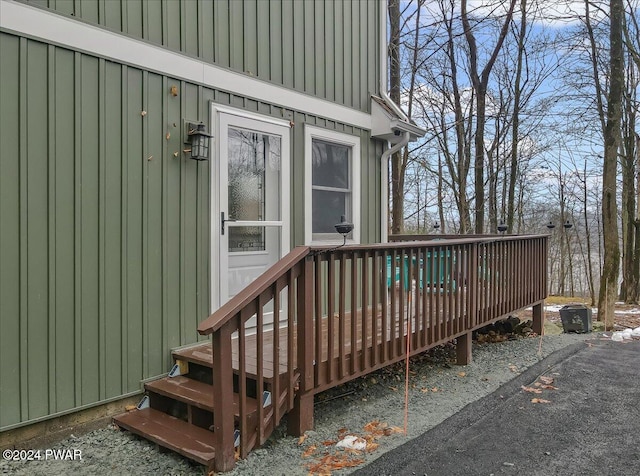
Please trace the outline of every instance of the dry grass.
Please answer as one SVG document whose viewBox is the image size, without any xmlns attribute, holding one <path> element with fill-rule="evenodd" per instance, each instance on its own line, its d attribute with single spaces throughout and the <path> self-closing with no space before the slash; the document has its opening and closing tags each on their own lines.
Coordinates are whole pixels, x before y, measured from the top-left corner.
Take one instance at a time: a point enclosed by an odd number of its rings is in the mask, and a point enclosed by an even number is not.
<svg viewBox="0 0 640 476">
<path fill-rule="evenodd" d="M 545 305 L 555 305 L 578 304 L 582 304 L 589 305 L 590 298 L 586 297 L 573 297 L 553 295 L 549 296 L 545 299 Z"/>
</svg>

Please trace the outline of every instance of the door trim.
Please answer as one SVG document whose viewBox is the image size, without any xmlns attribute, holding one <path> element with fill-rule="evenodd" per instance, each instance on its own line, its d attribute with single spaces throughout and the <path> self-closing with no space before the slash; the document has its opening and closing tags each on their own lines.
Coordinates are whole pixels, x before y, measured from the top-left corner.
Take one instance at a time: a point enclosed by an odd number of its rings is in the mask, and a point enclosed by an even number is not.
<svg viewBox="0 0 640 476">
<path fill-rule="evenodd" d="M 229 117 L 227 121 L 233 123 L 237 121 L 238 127 L 247 128 L 247 123 L 253 122 L 256 130 L 261 130 L 260 125 L 267 126 L 265 132 L 276 132 L 282 136 L 282 148 L 280 184 L 281 195 L 280 199 L 281 233 L 281 257 L 287 254 L 291 249 L 290 228 L 291 215 L 290 208 L 291 129 L 290 121 L 282 120 L 210 102 L 210 120 L 211 130 L 214 135 L 212 141 L 210 167 L 210 288 L 210 314 L 218 309 L 221 301 L 219 276 L 221 267 L 220 251 L 221 243 L 221 225 L 219 217 L 221 212 L 220 195 L 221 187 L 226 184 L 220 184 L 220 160 L 221 154 L 219 137 L 223 133 L 220 120 L 223 115 Z M 263 222 L 262 225 L 268 225 L 272 222 Z"/>
</svg>

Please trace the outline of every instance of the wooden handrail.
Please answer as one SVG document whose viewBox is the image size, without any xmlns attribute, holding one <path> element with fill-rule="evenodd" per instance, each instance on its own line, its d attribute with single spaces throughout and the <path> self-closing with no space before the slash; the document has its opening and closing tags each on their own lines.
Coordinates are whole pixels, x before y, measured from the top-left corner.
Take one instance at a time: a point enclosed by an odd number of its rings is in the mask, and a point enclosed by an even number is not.
<svg viewBox="0 0 640 476">
<path fill-rule="evenodd" d="M 384 247 L 393 248 L 409 246 L 409 242 L 416 242 L 433 244 L 435 246 L 440 246 L 444 244 L 450 245 L 474 243 L 485 243 L 505 241 L 517 241 L 538 238 L 548 237 L 550 235 L 544 234 L 516 235 L 496 235 L 492 234 L 472 235 L 389 235 L 390 242 L 386 243 L 371 245 L 366 245 L 367 248 L 376 247 Z"/>
<path fill-rule="evenodd" d="M 295 248 L 276 263 L 247 286 L 244 290 L 233 297 L 226 303 L 198 325 L 198 333 L 202 335 L 209 335 L 222 327 L 227 321 L 231 319 L 277 280 L 293 268 L 309 254 L 310 250 L 309 246 L 300 246 Z"/>
</svg>

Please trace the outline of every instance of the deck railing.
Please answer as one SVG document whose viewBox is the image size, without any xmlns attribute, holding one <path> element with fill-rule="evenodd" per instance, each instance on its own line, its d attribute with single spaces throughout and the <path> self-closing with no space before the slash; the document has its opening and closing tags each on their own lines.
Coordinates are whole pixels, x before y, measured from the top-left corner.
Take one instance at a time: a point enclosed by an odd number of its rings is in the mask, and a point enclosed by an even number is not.
<svg viewBox="0 0 640 476">
<path fill-rule="evenodd" d="M 542 302 L 546 296 L 546 236 L 479 237 L 347 246 L 335 249 L 298 247 L 199 325 L 199 333 L 212 334 L 216 468 L 221 471 L 232 469 L 234 462 L 234 430 L 239 430 L 240 456 L 245 457 L 252 448 L 263 444 L 284 413 L 289 413 L 288 431 L 299 435 L 313 426 L 313 396 L 317 393 L 401 360 L 440 344 L 457 338 L 459 362 L 469 362 L 472 331 L 526 306 L 534 305 L 535 330 L 541 332 Z M 239 421 L 234 425 L 233 404 L 234 392 L 239 394 Z M 250 409 L 252 399 L 258 399 L 257 419 Z M 270 400 L 262 404 L 262 395 L 268 395 Z"/>
</svg>

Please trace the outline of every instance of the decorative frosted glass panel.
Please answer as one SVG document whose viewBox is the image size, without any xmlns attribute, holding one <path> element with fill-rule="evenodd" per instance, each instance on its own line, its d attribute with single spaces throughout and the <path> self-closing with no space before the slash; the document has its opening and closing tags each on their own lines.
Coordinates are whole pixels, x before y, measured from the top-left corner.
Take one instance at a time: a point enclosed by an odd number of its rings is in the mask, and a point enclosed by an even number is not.
<svg viewBox="0 0 640 476">
<path fill-rule="evenodd" d="M 279 204 L 280 190 L 279 179 L 281 152 L 281 141 L 280 137 L 239 129 L 230 128 L 228 140 L 228 192 L 229 218 L 238 221 L 250 221 L 279 220 Z"/>
<path fill-rule="evenodd" d="M 265 228 L 257 226 L 233 226 L 229 228 L 229 251 L 234 252 L 263 251 L 266 249 L 265 244 Z"/>
</svg>

